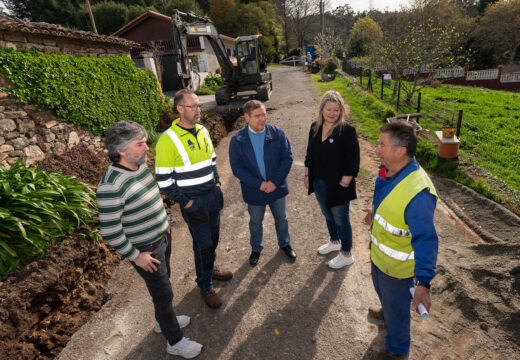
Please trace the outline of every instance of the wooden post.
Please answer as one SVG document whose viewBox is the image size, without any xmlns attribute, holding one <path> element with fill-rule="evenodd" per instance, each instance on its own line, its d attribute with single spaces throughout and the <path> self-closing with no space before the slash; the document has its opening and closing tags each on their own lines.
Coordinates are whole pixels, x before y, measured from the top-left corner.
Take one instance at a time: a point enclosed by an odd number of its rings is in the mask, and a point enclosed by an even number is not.
<svg viewBox="0 0 520 360">
<path fill-rule="evenodd" d="M 456 134 L 457 138 L 459 137 L 460 133 L 461 126 L 462 122 L 463 114 L 463 109 L 459 110 L 457 126 L 456 130 Z"/>
<path fill-rule="evenodd" d="M 382 74 L 381 87 L 381 97 L 380 95 L 381 100 L 383 100 L 384 90 L 384 74 Z"/>
<path fill-rule="evenodd" d="M 86 3 L 90 18 L 92 26 L 94 33 L 98 34 L 96 27 L 95 22 L 91 8 L 89 0 L 86 0 Z"/>
<path fill-rule="evenodd" d="M 421 92 L 418 92 L 418 100 L 417 109 L 417 113 L 420 113 L 421 107 Z"/>
<path fill-rule="evenodd" d="M 398 88 L 397 101 L 396 106 L 396 110 L 399 111 L 400 94 L 401 86 L 400 80 L 399 79 Z"/>
</svg>

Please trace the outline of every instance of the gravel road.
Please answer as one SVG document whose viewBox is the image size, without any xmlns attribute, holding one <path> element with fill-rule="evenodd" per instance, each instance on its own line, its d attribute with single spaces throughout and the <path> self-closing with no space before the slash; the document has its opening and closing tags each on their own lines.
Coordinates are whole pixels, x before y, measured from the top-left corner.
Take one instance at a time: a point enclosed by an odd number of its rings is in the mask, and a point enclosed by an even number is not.
<svg viewBox="0 0 520 360">
<path fill-rule="evenodd" d="M 305 150 L 309 126 L 316 115 L 319 96 L 308 75 L 298 68 L 272 68 L 274 82 L 272 98 L 267 103 L 269 121 L 285 130 L 292 144 L 294 162 L 289 177 L 288 215 L 290 223 L 291 243 L 299 258 L 293 264 L 278 250 L 272 216 L 266 213 L 264 228 L 264 250 L 256 267 L 250 268 L 248 261 L 250 252 L 247 208 L 241 197 L 239 183 L 232 175 L 227 154 L 231 134 L 222 140 L 217 148 L 218 165 L 225 196 L 225 207 L 222 213 L 221 241 L 217 251 L 217 264 L 234 272 L 233 281 L 215 284 L 225 304 L 218 310 L 209 309 L 202 301 L 196 286 L 190 235 L 176 208 L 172 210 L 175 222 L 173 239 L 172 280 L 175 297 L 174 304 L 177 313 L 191 316 L 192 322 L 184 331 L 184 335 L 205 345 L 199 359 L 280 359 L 284 360 L 337 359 L 375 359 L 384 346 L 384 326 L 367 318 L 367 307 L 379 304 L 371 283 L 367 228 L 360 222 L 364 214 L 361 209 L 369 205 L 378 163 L 374 155 L 374 145 L 360 138 L 362 156 L 357 199 L 351 203 L 351 220 L 353 227 L 355 263 L 347 269 L 330 270 L 325 263 L 335 254 L 324 256 L 317 255 L 317 248 L 328 239 L 325 223 L 314 196 L 307 196 L 303 183 Z M 464 224 L 442 200 L 436 213 L 436 224 L 440 239 L 439 274 L 433 281 L 431 320 L 423 321 L 415 313 L 412 317 L 412 342 L 410 359 L 519 359 L 519 273 L 520 247 L 518 238 L 489 248 L 479 235 Z M 115 271 L 107 287 L 111 298 L 99 312 L 75 334 L 58 359 L 173 359 L 166 352 L 165 339 L 152 331 L 154 322 L 152 305 L 144 284 L 126 260 Z"/>
</svg>

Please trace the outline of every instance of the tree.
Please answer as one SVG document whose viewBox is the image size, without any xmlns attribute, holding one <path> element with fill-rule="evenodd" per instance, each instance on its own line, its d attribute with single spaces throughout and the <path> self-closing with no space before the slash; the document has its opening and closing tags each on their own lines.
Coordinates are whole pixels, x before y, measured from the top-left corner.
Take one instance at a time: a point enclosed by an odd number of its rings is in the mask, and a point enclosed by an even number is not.
<svg viewBox="0 0 520 360">
<path fill-rule="evenodd" d="M 348 49 L 348 57 L 360 57 L 373 55 L 377 50 L 383 38 L 382 30 L 378 24 L 368 16 L 358 19 L 353 26 L 349 36 Z"/>
<path fill-rule="evenodd" d="M 278 35 L 281 31 L 280 25 L 280 20 L 276 13 L 276 9 L 273 5 L 266 1 L 261 1 L 256 3 L 252 2 L 243 4 L 238 4 L 228 9 L 224 16 L 219 18 L 213 19 L 220 34 L 236 37 L 236 36 L 251 35 L 261 33 L 264 37 L 266 55 L 271 62 L 279 52 L 279 42 Z"/>
<path fill-rule="evenodd" d="M 463 34 L 456 32 L 454 27 L 446 26 L 442 27 L 435 24 L 434 20 L 430 19 L 425 22 L 415 22 L 409 23 L 405 28 L 401 27 L 401 31 L 399 36 L 385 38 L 383 45 L 379 53 L 379 62 L 386 65 L 387 69 L 392 70 L 397 81 L 408 75 L 412 76 L 413 80 L 410 85 L 402 82 L 402 88 L 407 95 L 406 101 L 410 102 L 415 92 L 422 88 L 419 84 L 419 75 L 427 70 L 429 75 L 425 82 L 433 77 L 436 69 L 451 66 L 457 63 L 459 57 L 454 50 L 461 42 L 463 38 Z"/>
<path fill-rule="evenodd" d="M 209 5 L 210 3 L 210 15 L 211 19 L 215 22 L 224 17 L 230 8 L 234 7 L 235 5 L 235 0 L 210 0 Z"/>
<path fill-rule="evenodd" d="M 493 4 L 487 6 L 483 16 L 477 24 L 473 34 L 476 45 L 481 49 L 492 53 L 495 64 L 505 63 L 509 64 L 513 63 L 516 57 L 520 55 L 520 0 L 501 0 Z"/>
<path fill-rule="evenodd" d="M 162 13 L 168 16 L 171 16 L 174 9 L 178 9 L 180 11 L 185 12 L 189 12 L 191 11 L 199 15 L 204 14 L 200 7 L 198 2 L 195 0 L 169 0 L 162 9 Z"/>
<path fill-rule="evenodd" d="M 92 11 L 96 24 L 97 29 L 100 34 L 108 35 L 124 26 L 127 22 L 128 13 L 128 9 L 125 4 L 110 1 L 96 4 L 92 6 Z"/>
<path fill-rule="evenodd" d="M 315 0 L 289 0 L 285 2 L 290 19 L 291 30 L 296 38 L 297 46 L 304 50 L 305 41 L 306 37 L 309 32 L 310 26 L 313 21 L 313 16 L 319 12 L 319 2 Z"/>
<path fill-rule="evenodd" d="M 76 12 L 84 1 L 80 0 L 63 0 L 59 1 L 51 0 L 4 0 L 4 3 L 7 9 L 10 10 L 13 15 L 22 19 L 35 22 L 45 22 L 53 24 L 59 24 L 68 27 L 75 27 Z"/>
<path fill-rule="evenodd" d="M 339 52 L 343 45 L 342 41 L 339 37 L 334 34 L 334 29 L 328 27 L 323 35 L 321 32 L 316 35 L 314 41 L 316 43 L 323 49 L 327 52 L 330 57 L 334 56 L 338 57 L 340 56 Z"/>
</svg>

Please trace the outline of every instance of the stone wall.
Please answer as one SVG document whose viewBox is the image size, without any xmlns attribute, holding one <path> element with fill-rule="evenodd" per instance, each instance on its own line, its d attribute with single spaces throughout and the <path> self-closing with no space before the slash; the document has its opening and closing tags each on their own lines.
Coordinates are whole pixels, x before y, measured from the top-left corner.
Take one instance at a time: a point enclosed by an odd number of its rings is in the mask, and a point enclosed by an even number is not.
<svg viewBox="0 0 520 360">
<path fill-rule="evenodd" d="M 0 91 L 0 165 L 9 168 L 20 158 L 28 165 L 43 159 L 47 152 L 61 153 L 82 142 L 95 152 L 105 151 L 100 137 L 80 129 L 69 123 L 64 122 L 48 111 L 38 111 L 34 106 L 21 103 L 7 93 Z"/>
<path fill-rule="evenodd" d="M 70 55 L 96 56 L 114 56 L 120 54 L 125 54 L 130 56 L 130 47 L 112 43 L 97 41 L 91 41 L 83 39 L 76 39 L 64 37 L 59 37 L 50 35 L 36 34 L 12 31 L 6 31 L 0 30 L 0 47 L 5 48 L 12 48 L 18 50 L 30 49 L 34 47 L 45 53 L 58 53 Z"/>
</svg>

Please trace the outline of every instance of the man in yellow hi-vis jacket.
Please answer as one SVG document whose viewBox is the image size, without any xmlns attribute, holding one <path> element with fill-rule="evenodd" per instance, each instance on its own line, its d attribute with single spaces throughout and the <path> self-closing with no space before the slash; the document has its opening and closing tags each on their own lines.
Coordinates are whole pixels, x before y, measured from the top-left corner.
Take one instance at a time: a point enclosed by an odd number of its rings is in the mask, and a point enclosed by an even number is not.
<svg viewBox="0 0 520 360">
<path fill-rule="evenodd" d="M 200 289 L 202 298 L 209 307 L 216 308 L 221 306 L 220 298 L 213 288 L 211 279 L 225 281 L 232 279 L 231 271 L 217 269 L 214 265 L 219 238 L 220 218 L 220 212 L 223 205 L 223 197 L 216 165 L 216 156 L 209 133 L 205 127 L 199 124 L 200 120 L 201 106 L 198 98 L 191 90 L 183 89 L 175 93 L 174 104 L 181 118 L 173 121 L 171 127 L 161 135 L 156 147 L 156 179 L 161 190 L 171 199 L 180 204 L 182 215 L 187 224 L 193 239 L 193 246 L 197 276 L 196 281 Z"/>
<path fill-rule="evenodd" d="M 387 331 L 386 339 L 387 358 L 407 358 L 410 345 L 410 301 L 413 310 L 417 311 L 418 304 L 423 303 L 428 311 L 431 303 L 429 292 L 430 282 L 435 275 L 436 262 L 438 247 L 438 239 L 433 220 L 437 199 L 437 193 L 429 177 L 416 161 L 415 156 L 417 141 L 414 129 L 405 122 L 391 122 L 381 127 L 379 141 L 376 151 L 382 165 L 375 186 L 372 210 L 364 209 L 367 213 L 364 223 L 370 226 L 372 273 L 373 283 L 382 305 L 381 310 L 369 310 L 371 315 L 384 320 Z M 414 276 L 417 286 L 413 300 L 410 290 L 414 285 Z"/>
</svg>

